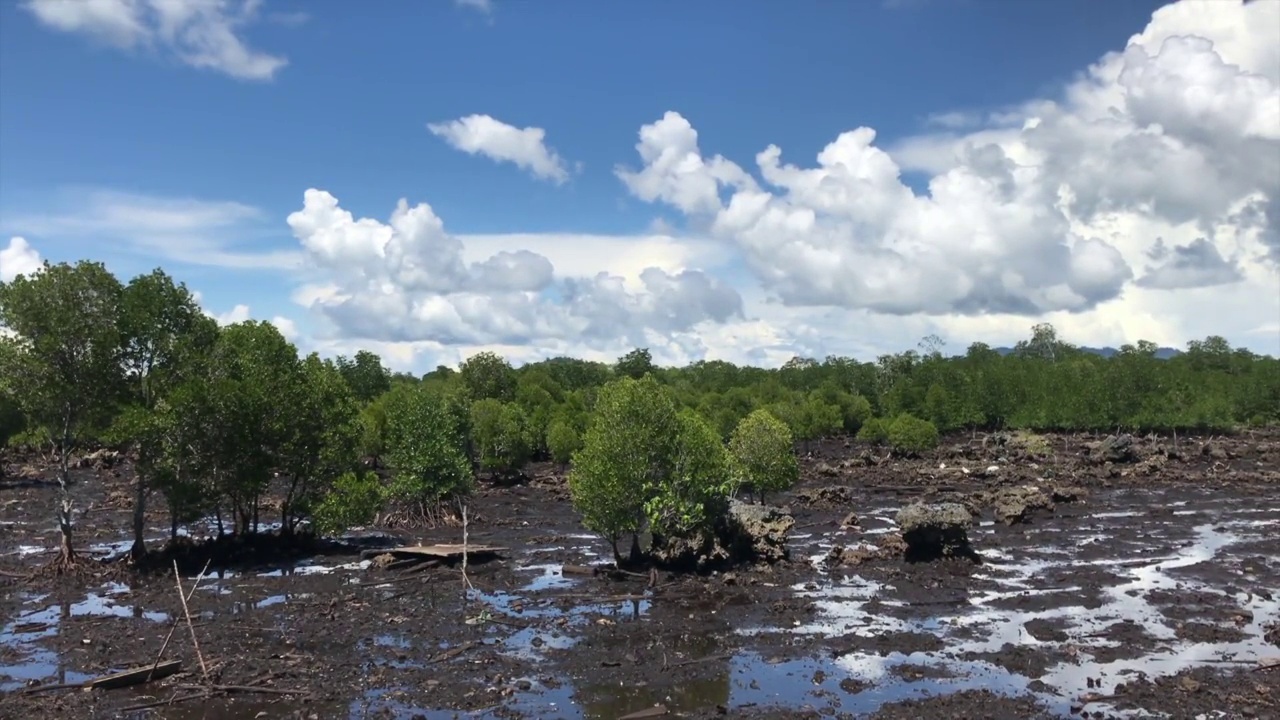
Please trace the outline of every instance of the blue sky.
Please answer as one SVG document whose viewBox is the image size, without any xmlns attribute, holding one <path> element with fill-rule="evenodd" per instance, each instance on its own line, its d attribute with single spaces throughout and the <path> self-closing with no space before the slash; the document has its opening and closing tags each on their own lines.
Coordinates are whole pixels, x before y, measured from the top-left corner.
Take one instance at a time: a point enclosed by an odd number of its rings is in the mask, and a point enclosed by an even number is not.
<svg viewBox="0 0 1280 720">
<path fill-rule="evenodd" d="M 1159 10 L 1159 3 L 898 0 L 890 2 L 459 2 L 377 3 L 182 0 L 179 15 L 158 14 L 146 0 L 109 0 L 94 14 L 74 0 L 38 0 L 0 6 L 0 249 L 12 235 L 49 260 L 101 259 L 123 276 L 161 265 L 194 288 L 217 316 L 278 319 L 303 349 L 375 348 L 414 369 L 493 347 L 518 360 L 561 352 L 607 357 L 634 343 L 649 344 L 671 362 L 710 356 L 769 364 L 796 353 L 850 352 L 863 357 L 912 347 L 924 332 L 938 332 L 961 349 L 971 340 L 1014 341 L 1046 318 L 1079 343 L 1116 344 L 1145 337 L 1173 345 L 1214 331 L 1267 353 L 1280 348 L 1280 285 L 1276 284 L 1274 227 L 1239 219 L 1280 200 L 1280 178 L 1265 165 L 1242 171 L 1211 159 L 1279 151 L 1265 90 L 1275 90 L 1266 26 L 1276 9 L 1212 0 Z M 1216 204 L 1145 177 L 1120 187 L 1122 171 L 1079 162 L 1093 152 L 1106 164 L 1153 130 L 1166 135 L 1177 168 L 1222 165 Z M 1169 77 L 1256 92 L 1246 107 L 1217 108 L 1228 121 L 1256 111 L 1258 123 L 1216 130 L 1227 138 L 1204 142 L 1205 114 L 1178 97 L 1157 97 Z M 831 167 L 855 168 L 835 207 L 814 188 L 834 189 L 840 178 L 778 184 L 763 176 L 755 155 L 776 144 L 782 169 L 820 169 L 819 152 L 859 126 L 875 129 L 874 142 L 849 142 Z M 428 204 L 443 228 L 409 237 L 394 258 L 379 248 L 399 199 Z M 309 188 L 327 193 L 364 225 L 289 223 Z M 1118 97 L 1127 135 L 1098 138 L 1080 127 L 1108 120 L 1101 103 Z M 1192 315 L 1208 301 L 1254 308 L 1235 324 Z M 654 127 L 653 157 L 695 158 L 684 164 L 646 161 L 635 149 L 642 126 Z M 1066 185 L 1078 201 L 1060 213 L 1047 195 Z M 775 215 L 739 214 L 751 197 L 766 198 Z M 1202 35 L 1209 47 L 1173 47 L 1164 37 Z M 503 250 L 504 280 L 476 264 Z M 1007 163 L 1015 168 L 1007 194 L 989 189 Z M 1191 75 L 1206 57 L 1227 70 L 1209 78 Z M 1145 31 L 1151 38 L 1117 60 L 1131 37 Z"/>
</svg>

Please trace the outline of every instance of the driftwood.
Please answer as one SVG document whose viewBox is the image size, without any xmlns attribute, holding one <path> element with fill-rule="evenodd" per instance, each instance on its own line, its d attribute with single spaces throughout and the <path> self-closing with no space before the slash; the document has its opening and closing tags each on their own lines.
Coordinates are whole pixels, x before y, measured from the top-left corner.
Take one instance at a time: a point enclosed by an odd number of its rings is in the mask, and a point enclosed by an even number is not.
<svg viewBox="0 0 1280 720">
<path fill-rule="evenodd" d="M 658 705 L 628 714 L 619 718 L 619 720 L 646 720 L 653 718 L 665 717 L 669 715 L 669 711 L 664 705 Z"/>
<path fill-rule="evenodd" d="M 164 678 L 179 673 L 182 664 L 177 660 L 146 666 L 104 676 L 79 683 L 65 683 L 46 685 L 39 685 L 17 691 L 23 694 L 36 694 L 55 691 L 74 689 L 115 689 L 144 684 L 152 680 Z"/>
<path fill-rule="evenodd" d="M 406 546 L 390 548 L 368 549 L 362 551 L 360 557 L 364 560 L 388 554 L 397 560 L 417 559 L 421 560 L 436 559 L 446 561 L 461 561 L 465 554 L 469 563 L 484 562 L 499 557 L 499 553 L 508 549 L 504 547 L 455 544 L 439 544 L 426 546 Z"/>
<path fill-rule="evenodd" d="M 173 660 L 117 673 L 105 676 L 88 681 L 83 684 L 84 689 L 116 689 L 145 683 L 151 680 L 161 679 L 178 673 L 181 668 L 181 661 Z"/>
</svg>

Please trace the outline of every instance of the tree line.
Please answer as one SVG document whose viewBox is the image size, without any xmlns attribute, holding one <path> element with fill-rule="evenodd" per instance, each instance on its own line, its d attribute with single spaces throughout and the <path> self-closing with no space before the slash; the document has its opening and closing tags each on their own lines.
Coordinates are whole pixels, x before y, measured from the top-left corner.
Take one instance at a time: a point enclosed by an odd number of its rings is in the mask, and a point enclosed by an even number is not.
<svg viewBox="0 0 1280 720">
<path fill-rule="evenodd" d="M 775 370 L 706 360 L 676 368 L 655 366 L 649 351 L 638 347 L 611 364 L 561 357 L 514 367 L 495 353 L 476 353 L 456 369 L 442 366 L 420 377 L 389 371 L 371 351 L 330 359 L 300 353 L 273 325 L 252 320 L 221 327 L 201 311 L 189 290 L 159 269 L 122 283 L 99 262 L 54 263 L 0 287 L 0 442 L 53 450 L 59 458 L 61 562 L 73 562 L 73 455 L 86 447 L 108 445 L 128 450 L 135 461 L 134 555 L 146 554 L 143 520 L 149 498 L 161 492 L 170 511 L 173 535 L 182 524 L 210 516 L 228 533 L 256 532 L 264 522 L 289 535 L 303 525 L 326 533 L 382 515 L 383 520 L 433 522 L 482 475 L 512 481 L 532 459 L 570 466 L 569 489 L 586 525 L 614 543 L 647 529 L 657 537 L 686 537 L 718 523 L 731 496 L 783 489 L 796 477 L 793 447 L 843 433 L 905 453 L 925 452 L 946 432 L 1002 428 L 1038 430 L 1223 431 L 1280 422 L 1280 362 L 1209 336 L 1166 361 L 1148 341 L 1125 346 L 1108 358 L 1063 342 L 1050 325 L 1036 325 L 1029 338 L 1005 353 L 976 342 L 959 355 L 946 355 L 938 337 L 925 338 L 919 348 L 863 362 L 843 357 L 795 358 Z M 263 518 L 264 498 L 276 496 L 274 517 Z"/>
</svg>

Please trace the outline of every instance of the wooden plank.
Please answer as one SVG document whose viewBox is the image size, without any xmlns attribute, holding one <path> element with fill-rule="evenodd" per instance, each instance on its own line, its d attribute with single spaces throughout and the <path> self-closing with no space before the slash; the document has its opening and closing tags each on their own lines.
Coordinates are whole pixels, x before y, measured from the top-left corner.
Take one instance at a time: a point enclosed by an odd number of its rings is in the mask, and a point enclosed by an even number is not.
<svg viewBox="0 0 1280 720">
<path fill-rule="evenodd" d="M 438 544 L 423 546 L 405 546 L 388 548 L 363 550 L 361 556 L 365 559 L 382 555 L 391 555 L 398 558 L 409 557 L 415 557 L 449 559 L 457 559 L 462 557 L 464 553 L 464 546 L 460 544 Z M 470 557 L 492 556 L 509 549 L 505 547 L 475 545 L 465 546 L 466 554 Z"/>
<path fill-rule="evenodd" d="M 88 681 L 82 686 L 86 689 L 114 689 L 132 686 L 167 677 L 178 673 L 181 668 L 181 661 L 174 660 L 160 663 L 154 666 L 149 665 L 98 678 Z"/>
</svg>

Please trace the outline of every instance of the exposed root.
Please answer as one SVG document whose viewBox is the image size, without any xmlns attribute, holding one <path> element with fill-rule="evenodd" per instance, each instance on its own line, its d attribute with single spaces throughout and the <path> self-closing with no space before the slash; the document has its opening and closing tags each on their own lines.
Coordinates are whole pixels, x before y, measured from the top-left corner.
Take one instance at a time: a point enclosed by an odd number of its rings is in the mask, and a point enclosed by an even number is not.
<svg viewBox="0 0 1280 720">
<path fill-rule="evenodd" d="M 32 578 L 41 577 L 67 577 L 80 578 L 96 574 L 99 565 L 91 561 L 84 560 L 80 555 L 64 549 L 49 563 L 33 571 Z"/>
<path fill-rule="evenodd" d="M 440 501 L 435 503 L 418 503 L 396 509 L 386 513 L 380 518 L 378 524 L 389 529 L 400 528 L 417 528 L 434 529 L 444 527 L 462 527 L 463 517 L 458 505 L 448 501 Z"/>
</svg>

